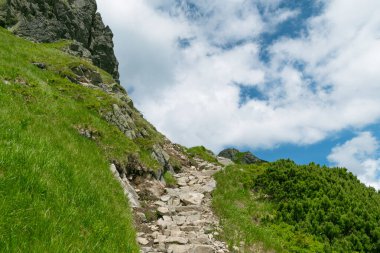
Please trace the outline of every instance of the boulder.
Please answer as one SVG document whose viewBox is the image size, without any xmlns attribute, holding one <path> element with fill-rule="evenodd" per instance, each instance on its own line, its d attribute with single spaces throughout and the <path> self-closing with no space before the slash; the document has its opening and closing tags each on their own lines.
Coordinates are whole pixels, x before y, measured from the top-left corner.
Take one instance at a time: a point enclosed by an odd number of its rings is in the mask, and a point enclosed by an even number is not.
<svg viewBox="0 0 380 253">
<path fill-rule="evenodd" d="M 205 245 L 197 245 L 199 246 L 195 246 L 193 253 L 213 253 L 215 252 L 213 248 L 211 246 Z"/>
<path fill-rule="evenodd" d="M 184 193 L 179 196 L 182 202 L 188 205 L 199 205 L 201 204 L 204 197 L 204 194 L 195 192 L 188 192 Z"/>
</svg>

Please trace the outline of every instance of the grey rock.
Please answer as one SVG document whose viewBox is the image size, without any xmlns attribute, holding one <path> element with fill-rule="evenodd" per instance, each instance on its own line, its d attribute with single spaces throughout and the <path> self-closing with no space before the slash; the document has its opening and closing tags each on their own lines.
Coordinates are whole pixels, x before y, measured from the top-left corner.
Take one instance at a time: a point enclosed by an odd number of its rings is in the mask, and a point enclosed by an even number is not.
<svg viewBox="0 0 380 253">
<path fill-rule="evenodd" d="M 115 164 L 111 164 L 110 167 L 110 169 L 116 179 L 118 180 L 124 191 L 124 194 L 127 196 L 132 207 L 140 207 L 139 197 L 135 190 L 130 184 L 127 178 L 121 178 L 119 172 L 118 172 L 116 167 Z"/>
<path fill-rule="evenodd" d="M 184 177 L 180 177 L 182 178 L 178 178 L 177 183 L 179 186 L 187 186 L 187 184 L 189 181 L 189 179 Z"/>
<path fill-rule="evenodd" d="M 161 197 L 161 201 L 166 202 L 170 200 L 171 196 L 167 195 L 165 195 Z"/>
<path fill-rule="evenodd" d="M 187 244 L 189 240 L 187 238 L 179 237 L 175 237 L 172 236 L 168 237 L 165 241 L 165 243 L 182 244 Z"/>
<path fill-rule="evenodd" d="M 166 153 L 160 145 L 156 144 L 154 145 L 153 146 L 152 157 L 156 160 L 163 166 L 167 166 L 169 163 L 170 156 Z M 174 172 L 173 170 L 172 172 Z"/>
<path fill-rule="evenodd" d="M 84 58 L 91 61 L 92 63 L 92 55 L 90 51 L 86 48 L 83 45 L 83 44 L 77 41 L 73 41 L 68 47 L 63 48 L 63 51 L 69 54 L 79 57 Z"/>
<path fill-rule="evenodd" d="M 106 115 L 105 116 L 107 121 L 117 126 L 125 135 L 131 139 L 133 139 L 137 138 L 136 130 L 137 128 L 132 117 L 132 112 L 130 108 L 126 107 L 120 107 L 119 105 L 115 104 L 114 104 L 112 109 L 114 109 Z"/>
<path fill-rule="evenodd" d="M 138 237 L 137 240 L 140 245 L 144 245 L 144 246 L 148 244 L 149 244 L 149 242 L 146 238 L 140 237 Z"/>
<path fill-rule="evenodd" d="M 44 63 L 37 62 L 33 62 L 32 64 L 41 69 L 46 69 L 46 64 Z"/>
<path fill-rule="evenodd" d="M 170 253 L 186 253 L 190 252 L 190 250 L 191 246 L 187 245 L 181 245 L 171 244 L 173 245 L 169 245 L 168 250 L 167 252 Z"/>
<path fill-rule="evenodd" d="M 165 215 L 169 214 L 169 209 L 166 207 L 161 207 L 157 208 L 158 213 L 162 215 Z"/>
<path fill-rule="evenodd" d="M 234 164 L 234 162 L 230 159 L 224 157 L 218 156 L 217 159 L 219 163 L 225 166 L 226 166 Z"/>
<path fill-rule="evenodd" d="M 179 196 L 182 202 L 189 205 L 199 205 L 201 204 L 204 197 L 204 194 L 195 192 L 185 192 Z"/>
<path fill-rule="evenodd" d="M 195 246 L 193 253 L 214 253 L 214 249 L 210 246 L 206 245 L 197 245 L 199 246 Z"/>
</svg>

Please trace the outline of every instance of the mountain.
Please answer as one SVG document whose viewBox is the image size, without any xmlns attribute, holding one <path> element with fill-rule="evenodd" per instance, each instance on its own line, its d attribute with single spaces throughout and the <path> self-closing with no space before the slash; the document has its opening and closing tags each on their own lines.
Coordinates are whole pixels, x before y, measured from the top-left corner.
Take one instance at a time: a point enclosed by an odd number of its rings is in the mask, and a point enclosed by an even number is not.
<svg viewBox="0 0 380 253">
<path fill-rule="evenodd" d="M 323 167 L 313 164 L 301 166 L 287 160 L 267 162 L 250 153 L 232 149 L 223 150 L 218 156 L 203 146 L 188 148 L 171 142 L 143 117 L 119 82 L 118 65 L 113 49 L 112 32 L 102 21 L 94 0 L 0 0 L 0 229 L 0 252 L 183 252 L 198 253 L 227 252 L 380 252 L 380 194 L 360 183 L 355 176 L 344 169 Z"/>
<path fill-rule="evenodd" d="M 252 164 L 266 162 L 255 156 L 250 152 L 241 152 L 238 150 L 233 148 L 229 148 L 222 151 L 218 154 L 219 157 L 223 157 L 229 159 L 235 163 L 238 164 Z"/>
</svg>

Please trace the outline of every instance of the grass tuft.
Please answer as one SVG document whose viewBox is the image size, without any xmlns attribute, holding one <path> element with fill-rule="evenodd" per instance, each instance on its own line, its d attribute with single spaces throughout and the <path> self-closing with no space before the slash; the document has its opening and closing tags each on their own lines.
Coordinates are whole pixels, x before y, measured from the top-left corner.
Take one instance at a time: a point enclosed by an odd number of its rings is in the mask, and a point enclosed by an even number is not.
<svg viewBox="0 0 380 253">
<path fill-rule="evenodd" d="M 164 173 L 163 177 L 165 181 L 167 186 L 169 187 L 173 187 L 177 185 L 177 181 L 175 177 L 168 171 Z"/>
</svg>

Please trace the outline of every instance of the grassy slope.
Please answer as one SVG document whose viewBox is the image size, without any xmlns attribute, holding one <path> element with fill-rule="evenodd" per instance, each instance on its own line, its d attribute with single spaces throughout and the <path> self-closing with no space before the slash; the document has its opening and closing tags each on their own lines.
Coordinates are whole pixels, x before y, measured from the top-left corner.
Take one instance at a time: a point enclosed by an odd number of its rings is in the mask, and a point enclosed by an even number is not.
<svg viewBox="0 0 380 253">
<path fill-rule="evenodd" d="M 218 161 L 215 156 L 211 151 L 207 149 L 203 146 L 196 146 L 194 147 L 193 147 L 186 149 L 187 154 L 192 158 L 197 157 L 205 161 L 207 161 L 213 163 L 218 163 Z"/>
<path fill-rule="evenodd" d="M 108 158 L 122 158 L 128 152 L 137 152 L 139 147 L 123 135 L 119 130 L 103 121 L 98 112 L 102 108 L 108 108 L 113 101 L 105 93 L 74 85 L 53 72 L 71 64 L 87 64 L 80 60 L 66 55 L 55 49 L 55 46 L 34 44 L 15 37 L 3 29 L 0 29 L 0 214 L 0 250 L 7 252 L 138 252 L 129 206 L 119 186 L 109 170 Z M 91 127 L 100 133 L 98 139 L 94 141 L 82 137 L 74 127 L 79 125 Z M 30 63 L 34 61 L 48 63 L 48 70 L 41 70 Z"/>
<path fill-rule="evenodd" d="M 310 236 L 303 234 L 294 232 L 291 227 L 285 224 L 268 226 L 261 223 L 261 220 L 275 215 L 275 205 L 263 197 L 263 194 L 252 191 L 252 186 L 255 178 L 265 172 L 268 164 L 262 164 L 260 165 L 236 165 L 230 166 L 216 175 L 217 187 L 213 194 L 213 205 L 214 209 L 220 218 L 223 229 L 222 238 L 231 246 L 240 246 L 240 242 L 244 242 L 244 248 L 245 252 L 254 252 L 262 250 L 266 251 L 285 252 L 303 252 L 322 252 L 323 247 Z"/>
<path fill-rule="evenodd" d="M 259 165 L 236 165 L 230 166 L 216 175 L 217 188 L 213 195 L 213 205 L 216 212 L 221 218 L 224 230 L 222 236 L 230 245 L 239 245 L 241 241 L 245 242 L 245 252 L 254 252 L 258 249 L 271 250 L 278 252 L 378 252 L 380 245 L 380 194 L 373 189 L 365 187 L 351 174 L 344 169 L 320 167 L 313 164 L 300 166 L 286 160 L 281 160 L 274 163 L 267 163 Z"/>
</svg>

